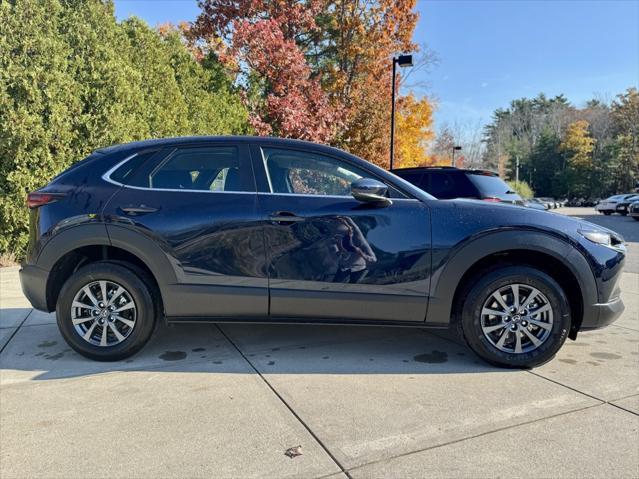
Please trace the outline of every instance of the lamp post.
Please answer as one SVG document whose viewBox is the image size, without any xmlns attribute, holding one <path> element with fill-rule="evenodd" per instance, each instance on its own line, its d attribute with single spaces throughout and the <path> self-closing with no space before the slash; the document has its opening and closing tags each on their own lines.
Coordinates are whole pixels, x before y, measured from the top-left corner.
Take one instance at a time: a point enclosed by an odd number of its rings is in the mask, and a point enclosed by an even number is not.
<svg viewBox="0 0 639 479">
<path fill-rule="evenodd" d="M 455 152 L 458 151 L 462 150 L 462 147 L 460 146 L 453 146 L 452 149 L 452 159 L 451 166 L 455 167 Z"/>
<path fill-rule="evenodd" d="M 405 67 L 409 67 L 413 65 L 413 59 L 412 55 L 401 55 L 393 58 L 392 67 L 392 97 L 391 120 L 390 147 L 390 169 L 393 170 L 394 150 L 394 137 L 395 115 L 395 106 L 396 84 L 396 66 Z"/>
</svg>

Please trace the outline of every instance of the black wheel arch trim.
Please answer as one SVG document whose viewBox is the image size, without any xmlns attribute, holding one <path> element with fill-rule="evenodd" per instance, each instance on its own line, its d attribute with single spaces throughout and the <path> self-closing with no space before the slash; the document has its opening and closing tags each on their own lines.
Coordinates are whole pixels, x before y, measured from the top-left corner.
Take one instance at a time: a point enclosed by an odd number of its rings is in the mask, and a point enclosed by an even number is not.
<svg viewBox="0 0 639 479">
<path fill-rule="evenodd" d="M 426 323 L 433 326 L 450 324 L 453 311 L 455 293 L 460 282 L 467 271 L 481 259 L 503 252 L 521 250 L 544 253 L 561 262 L 577 279 L 582 296 L 583 312 L 582 325 L 596 324 L 598 320 L 598 311 L 591 306 L 597 302 L 597 287 L 594 275 L 587 260 L 573 245 L 558 237 L 541 231 L 512 229 L 514 230 L 489 232 L 477 237 L 471 237 L 456 247 L 448 257 L 443 266 L 438 268 L 434 264 L 431 280 L 431 291 L 427 313 Z"/>
<path fill-rule="evenodd" d="M 168 285 L 177 283 L 176 269 L 162 249 L 152 240 L 139 233 L 124 227 L 102 223 L 80 225 L 64 230 L 50 239 L 41 251 L 36 261 L 36 266 L 41 269 L 50 272 L 61 258 L 73 251 L 86 246 L 112 246 L 123 250 L 135 256 L 146 265 L 153 275 L 159 287 L 163 298 Z"/>
<path fill-rule="evenodd" d="M 87 246 L 109 246 L 110 244 L 105 224 L 101 223 L 91 223 L 78 225 L 62 230 L 47 241 L 40 251 L 35 263 L 38 267 L 50 272 L 57 262 L 64 256 L 74 250 Z"/>
</svg>

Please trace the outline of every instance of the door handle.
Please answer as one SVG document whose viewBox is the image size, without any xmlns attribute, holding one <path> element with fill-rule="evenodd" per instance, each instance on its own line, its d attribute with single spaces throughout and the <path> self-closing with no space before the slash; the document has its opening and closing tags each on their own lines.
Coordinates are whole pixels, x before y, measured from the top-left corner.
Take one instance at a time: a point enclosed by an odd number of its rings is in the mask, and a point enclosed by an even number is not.
<svg viewBox="0 0 639 479">
<path fill-rule="evenodd" d="M 135 206 L 132 205 L 120 208 L 125 214 L 134 216 L 144 214 L 150 213 L 158 211 L 158 208 L 152 207 L 143 204 Z"/>
<path fill-rule="evenodd" d="M 298 222 L 305 221 L 305 218 L 297 215 L 291 212 L 283 211 L 277 211 L 279 212 L 272 213 L 269 217 L 269 221 L 281 224 L 285 224 L 289 223 L 290 224 Z"/>
</svg>

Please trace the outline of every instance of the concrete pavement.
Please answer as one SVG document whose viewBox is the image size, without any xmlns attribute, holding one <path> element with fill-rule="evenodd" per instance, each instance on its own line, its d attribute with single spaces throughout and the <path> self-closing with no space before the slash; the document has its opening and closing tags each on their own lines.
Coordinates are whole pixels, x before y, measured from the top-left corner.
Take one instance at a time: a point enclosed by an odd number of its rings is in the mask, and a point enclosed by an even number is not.
<svg viewBox="0 0 639 479">
<path fill-rule="evenodd" d="M 131 359 L 108 364 L 89 361 L 72 352 L 58 333 L 54 316 L 33 311 L 20 292 L 16 268 L 0 269 L 0 478 L 21 477 L 317 477 L 598 477 L 639 478 L 639 265 L 633 264 L 639 247 L 639 224 L 628 218 L 593 217 L 619 223 L 630 243 L 632 257 L 621 283 L 627 309 L 623 317 L 608 329 L 581 334 L 577 342 L 569 341 L 553 361 L 532 371 L 511 371 L 488 366 L 448 334 L 397 328 L 261 325 L 215 325 L 161 327 L 149 345 Z M 301 444 L 303 454 L 291 459 L 284 454 L 287 449 Z M 594 217 L 591 208 L 569 213 Z"/>
</svg>

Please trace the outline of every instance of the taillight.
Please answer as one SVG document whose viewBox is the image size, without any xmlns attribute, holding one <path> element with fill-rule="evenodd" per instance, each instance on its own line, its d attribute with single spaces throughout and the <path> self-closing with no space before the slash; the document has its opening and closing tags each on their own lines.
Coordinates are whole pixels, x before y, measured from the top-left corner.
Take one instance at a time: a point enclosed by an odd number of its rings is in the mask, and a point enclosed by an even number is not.
<svg viewBox="0 0 639 479">
<path fill-rule="evenodd" d="M 500 202 L 502 201 L 498 198 L 494 197 L 486 197 L 481 199 L 484 201 L 491 202 Z"/>
<path fill-rule="evenodd" d="M 31 209 L 39 207 L 56 201 L 64 196 L 64 194 L 60 193 L 32 192 L 28 194 L 27 199 L 27 206 Z"/>
</svg>

